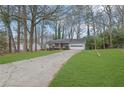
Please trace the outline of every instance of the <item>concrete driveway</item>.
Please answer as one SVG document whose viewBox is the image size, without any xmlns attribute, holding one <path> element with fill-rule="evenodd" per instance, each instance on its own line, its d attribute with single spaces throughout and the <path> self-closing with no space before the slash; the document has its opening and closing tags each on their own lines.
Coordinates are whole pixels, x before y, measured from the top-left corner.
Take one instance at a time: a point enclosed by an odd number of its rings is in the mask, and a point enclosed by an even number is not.
<svg viewBox="0 0 124 93">
<path fill-rule="evenodd" d="M 65 51 L 53 54 L 51 54 L 47 56 L 39 57 L 28 60 L 18 61 L 20 62 L 15 62 L 8 64 L 0 65 L 0 86 L 3 87 L 47 87 L 52 79 L 54 78 L 54 76 L 64 63 L 73 55 L 79 52 L 81 50 L 67 50 Z"/>
</svg>

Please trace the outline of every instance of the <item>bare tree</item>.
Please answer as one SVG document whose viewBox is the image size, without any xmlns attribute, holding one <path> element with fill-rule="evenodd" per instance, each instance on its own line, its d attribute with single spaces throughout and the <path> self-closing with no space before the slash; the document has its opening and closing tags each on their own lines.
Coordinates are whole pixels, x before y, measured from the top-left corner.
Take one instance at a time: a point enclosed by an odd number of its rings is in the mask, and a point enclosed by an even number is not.
<svg viewBox="0 0 124 93">
<path fill-rule="evenodd" d="M 94 48 L 97 49 L 96 40 L 96 29 L 95 20 L 95 16 L 93 10 L 92 11 L 93 7 L 91 10 L 92 23 L 93 32 L 94 38 Z"/>
<path fill-rule="evenodd" d="M 9 35 L 9 52 L 12 52 L 12 46 L 13 46 L 13 49 L 14 49 L 13 52 L 16 52 L 16 46 L 11 28 L 11 21 L 12 21 L 12 18 L 11 15 L 12 15 L 12 11 L 9 5 L 8 6 L 0 6 L 0 11 L 1 13 L 0 14 L 1 14 L 1 18 L 4 23 L 5 26 L 7 27 L 8 30 L 8 35 Z M 13 45 L 11 46 L 11 45 Z M 11 43 L 12 42 L 12 43 Z"/>
<path fill-rule="evenodd" d="M 27 23 L 27 15 L 26 8 L 27 10 L 26 6 L 23 6 L 23 16 L 24 28 L 24 51 L 27 51 L 27 30 L 28 32 Z"/>
<path fill-rule="evenodd" d="M 35 51 L 37 51 L 37 43 L 38 45 L 37 40 L 37 26 L 35 26 Z"/>
<path fill-rule="evenodd" d="M 19 53 L 20 49 L 20 34 L 21 22 L 21 18 L 20 20 L 21 16 L 21 8 L 22 7 L 18 6 L 18 29 L 17 36 L 18 34 L 17 43 L 17 50 Z"/>
<path fill-rule="evenodd" d="M 108 46 L 112 48 L 113 47 L 112 38 L 112 6 L 108 5 L 103 7 L 105 8 L 105 12 L 108 16 L 109 22 L 109 31 L 108 29 L 109 33 L 109 43 L 110 45 Z"/>
</svg>

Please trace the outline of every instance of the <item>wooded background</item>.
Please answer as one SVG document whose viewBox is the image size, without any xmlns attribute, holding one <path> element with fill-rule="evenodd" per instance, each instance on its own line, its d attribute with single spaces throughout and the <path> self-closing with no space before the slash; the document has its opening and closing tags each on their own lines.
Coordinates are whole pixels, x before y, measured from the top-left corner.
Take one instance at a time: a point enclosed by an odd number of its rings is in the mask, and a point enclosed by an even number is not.
<svg viewBox="0 0 124 93">
<path fill-rule="evenodd" d="M 5 51 L 10 53 L 13 52 L 28 51 L 36 51 L 38 50 L 38 46 L 40 46 L 40 49 L 45 49 L 45 45 L 48 40 L 55 39 L 74 39 L 74 38 L 78 39 L 86 37 L 86 49 L 91 49 L 112 48 L 123 48 L 124 46 L 124 6 L 116 5 L 100 5 L 95 6 L 87 5 L 79 5 L 75 6 L 71 5 L 67 6 L 68 5 L 36 5 L 38 6 L 32 5 L 34 6 L 28 5 L 8 5 L 6 6 L 0 6 L 0 51 Z M 23 50 L 19 49 L 22 44 L 23 46 Z M 34 46 L 34 50 L 33 49 L 33 44 Z"/>
</svg>

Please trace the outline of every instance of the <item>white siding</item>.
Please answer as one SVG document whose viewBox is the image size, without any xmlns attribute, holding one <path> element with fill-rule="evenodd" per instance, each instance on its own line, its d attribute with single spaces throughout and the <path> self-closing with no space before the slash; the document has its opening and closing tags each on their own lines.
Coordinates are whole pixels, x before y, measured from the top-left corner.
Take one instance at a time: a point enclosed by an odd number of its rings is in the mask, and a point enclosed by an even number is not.
<svg viewBox="0 0 124 93">
<path fill-rule="evenodd" d="M 77 49 L 81 50 L 84 50 L 85 48 L 85 44 L 69 44 L 69 48 L 73 50 L 79 50 Z"/>
</svg>

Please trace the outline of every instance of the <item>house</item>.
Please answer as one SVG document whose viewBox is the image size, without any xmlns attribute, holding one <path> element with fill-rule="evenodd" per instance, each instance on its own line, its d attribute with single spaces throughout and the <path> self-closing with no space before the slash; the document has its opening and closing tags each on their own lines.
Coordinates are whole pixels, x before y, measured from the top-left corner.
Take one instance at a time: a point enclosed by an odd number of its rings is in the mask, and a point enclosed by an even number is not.
<svg viewBox="0 0 124 93">
<path fill-rule="evenodd" d="M 84 38 L 82 39 L 63 39 L 51 40 L 47 42 L 47 48 L 50 49 L 77 49 L 84 50 L 85 48 L 85 39 Z"/>
</svg>

